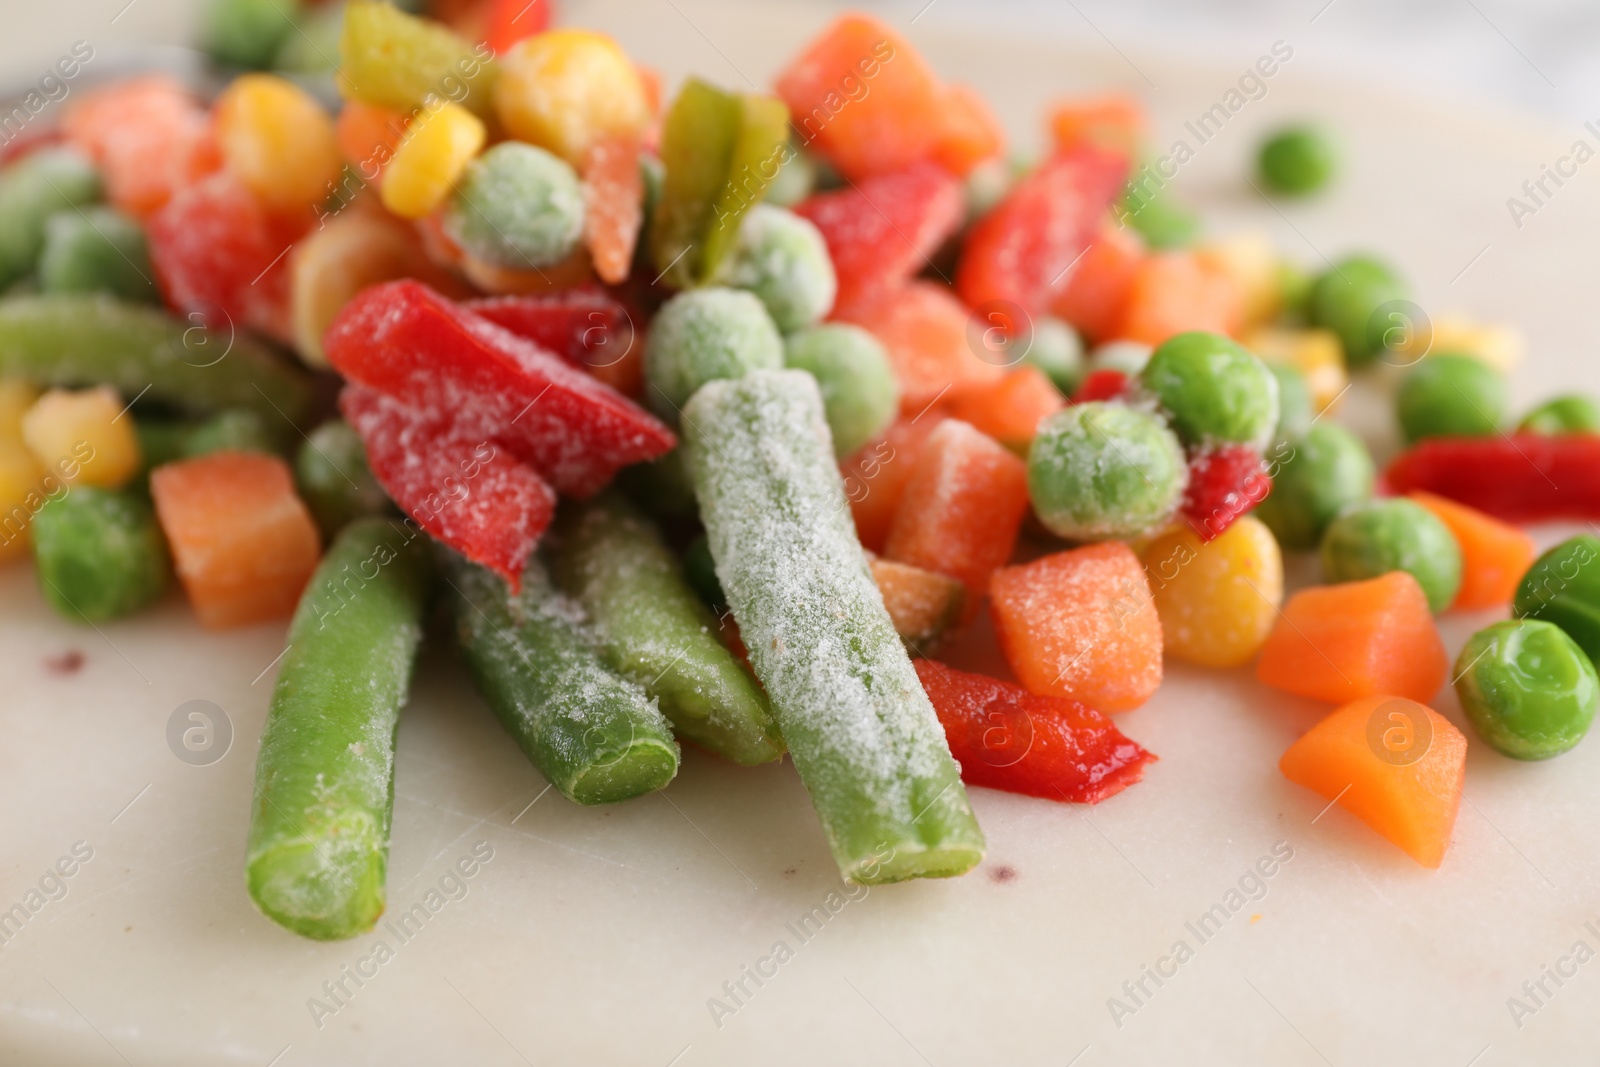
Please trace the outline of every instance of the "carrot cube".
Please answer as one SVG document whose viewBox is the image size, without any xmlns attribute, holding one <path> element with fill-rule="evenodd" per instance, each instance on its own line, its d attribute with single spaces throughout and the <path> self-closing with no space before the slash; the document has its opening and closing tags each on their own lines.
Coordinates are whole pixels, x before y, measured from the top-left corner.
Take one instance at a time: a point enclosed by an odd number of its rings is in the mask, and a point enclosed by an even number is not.
<svg viewBox="0 0 1600 1067">
<path fill-rule="evenodd" d="M 1119 95 L 1096 97 L 1064 100 L 1053 107 L 1049 121 L 1057 149 L 1064 151 L 1088 145 L 1117 150 L 1132 159 L 1139 153 L 1147 125 L 1143 106 L 1131 97 Z"/>
<path fill-rule="evenodd" d="M 1461 732 L 1435 710 L 1411 700 L 1384 695 L 1373 695 L 1348 703 L 1325 718 L 1291 746 L 1280 760 L 1280 769 L 1288 779 L 1338 803 L 1425 867 L 1438 868 L 1449 844 L 1461 797 L 1467 742 Z"/>
<path fill-rule="evenodd" d="M 1112 333 L 1115 338 L 1158 345 L 1178 333 L 1199 330 L 1231 335 L 1237 332 L 1243 311 L 1244 296 L 1233 277 L 1201 262 L 1191 253 L 1168 253 L 1148 256 L 1139 266 L 1129 286 L 1121 321 Z"/>
<path fill-rule="evenodd" d="M 840 465 L 859 539 L 864 547 L 875 552 L 882 550 L 905 490 L 928 438 L 944 418 L 942 414 L 930 412 L 921 418 L 903 419 L 892 425 L 883 438 L 865 445 Z"/>
<path fill-rule="evenodd" d="M 1100 230 L 1068 278 L 1062 291 L 1055 299 L 1053 307 L 1055 314 L 1081 331 L 1094 341 L 1106 340 L 1122 322 L 1123 314 L 1134 280 L 1145 257 L 1143 241 L 1132 227 L 1123 228 L 1107 223 Z"/>
<path fill-rule="evenodd" d="M 993 111 L 977 92 L 966 85 L 956 84 L 945 87 L 943 97 L 945 121 L 935 151 L 935 160 L 956 175 L 965 176 L 981 163 L 1000 156 L 1006 147 L 1004 131 Z"/>
<path fill-rule="evenodd" d="M 1408 497 L 1435 515 L 1455 536 L 1462 552 L 1463 564 L 1461 588 L 1451 607 L 1455 610 L 1475 610 L 1502 606 L 1511 601 L 1521 580 L 1537 556 L 1536 542 L 1522 530 L 1466 505 L 1421 491 L 1414 491 Z"/>
<path fill-rule="evenodd" d="M 1106 713 L 1135 709 L 1152 695 L 1162 680 L 1163 633 L 1145 572 L 1132 550 L 1122 542 L 1108 542 L 1046 556 L 1031 563 L 997 570 L 990 581 L 991 612 L 1004 656 L 1019 681 L 1033 693 L 1072 698 Z"/>
<path fill-rule="evenodd" d="M 976 387 L 956 396 L 951 406 L 951 415 L 966 422 L 1015 451 L 1025 452 L 1035 436 L 1039 423 L 1065 406 L 1065 400 L 1047 376 L 1036 367 L 1022 365 L 991 384 Z"/>
<path fill-rule="evenodd" d="M 981 326 L 969 335 L 970 315 L 968 309 L 943 285 L 915 281 L 851 309 L 848 320 L 874 334 L 885 347 L 901 390 L 901 411 L 914 417 L 933 401 L 966 388 L 994 382 L 1004 374 L 1001 367 L 982 358 Z"/>
<path fill-rule="evenodd" d="M 203 625 L 213 630 L 290 616 L 317 563 L 319 552 L 318 532 L 306 507 L 295 494 L 290 469 L 281 459 L 261 453 L 222 452 L 162 466 L 151 473 L 150 486 L 159 521 L 170 545 L 178 575 Z"/>
<path fill-rule="evenodd" d="M 968 587 L 974 607 L 986 588 L 991 574 L 1009 559 L 1029 500 L 1025 464 L 1000 444 L 962 421 L 951 419 L 940 424 L 928 438 L 905 490 L 884 548 L 887 558 L 954 577 Z"/>
<path fill-rule="evenodd" d="M 812 151 L 829 160 L 846 177 L 854 179 L 901 169 L 931 157 L 946 129 L 945 97 L 936 75 L 907 40 L 884 23 L 867 15 L 852 14 L 839 17 L 803 50 L 776 80 L 776 92 L 788 107 L 797 137 Z"/>
<path fill-rule="evenodd" d="M 221 157 L 208 114 L 189 91 L 169 75 L 153 75 L 124 81 L 85 95 L 71 106 L 62 122 L 68 140 L 94 161 L 102 172 L 111 204 L 142 219 L 163 206 L 176 192 L 219 168 Z"/>
<path fill-rule="evenodd" d="M 1447 678 L 1446 652 L 1421 587 L 1410 573 L 1397 571 L 1369 580 L 1304 589 L 1290 598 L 1266 643 L 1257 666 L 1257 676 L 1262 683 L 1302 696 L 1340 704 L 1373 695 L 1387 694 L 1419 701 L 1431 700 Z"/>
</svg>

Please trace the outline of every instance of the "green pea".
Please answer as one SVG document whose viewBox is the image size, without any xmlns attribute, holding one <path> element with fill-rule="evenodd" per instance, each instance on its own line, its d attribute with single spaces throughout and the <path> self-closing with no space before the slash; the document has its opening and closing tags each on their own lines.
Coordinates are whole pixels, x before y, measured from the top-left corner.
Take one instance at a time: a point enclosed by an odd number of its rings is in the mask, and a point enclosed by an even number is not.
<svg viewBox="0 0 1600 1067">
<path fill-rule="evenodd" d="M 1600 538 L 1582 533 L 1542 553 L 1525 575 L 1513 600 L 1513 614 L 1519 618 L 1533 618 L 1550 622 L 1562 628 L 1593 661 L 1600 657 L 1600 562 Z"/>
<path fill-rule="evenodd" d="M 817 165 L 810 154 L 791 145 L 790 150 L 780 165 L 777 175 L 765 191 L 765 202 L 778 207 L 791 208 L 808 198 L 815 189 L 817 181 Z"/>
<path fill-rule="evenodd" d="M 730 286 L 752 292 L 762 301 L 779 331 L 788 334 L 818 322 L 832 309 L 837 291 L 837 279 L 826 243 L 816 225 L 787 210 L 766 204 L 753 205 L 741 225 L 739 240 L 734 251 L 724 265 L 723 281 Z"/>
<path fill-rule="evenodd" d="M 1600 433 L 1600 404 L 1591 398 L 1583 395 L 1572 394 L 1554 398 L 1536 407 L 1527 414 L 1517 428 L 1518 432 L 1551 435 L 1558 435 L 1578 433 Z"/>
<path fill-rule="evenodd" d="M 1429 355 L 1405 374 L 1397 396 L 1397 412 L 1403 435 L 1408 443 L 1435 436 L 1484 436 L 1494 434 L 1505 419 L 1508 388 L 1503 376 L 1479 360 L 1463 355 L 1441 353 Z"/>
<path fill-rule="evenodd" d="M 167 588 L 170 571 L 165 540 L 149 505 L 131 493 L 79 485 L 44 505 L 33 518 L 32 533 L 36 563 L 44 597 L 63 615 L 71 619 L 100 621 L 127 615 L 155 602 Z"/>
<path fill-rule="evenodd" d="M 575 171 L 563 160 L 542 148 L 510 140 L 492 147 L 470 165 L 444 216 L 444 230 L 471 255 L 491 264 L 512 269 L 535 269 L 564 260 L 576 247 L 583 230 L 585 211 L 583 188 Z"/>
<path fill-rule="evenodd" d="M 101 183 L 98 175 L 87 159 L 74 150 L 66 148 L 47 148 L 31 154 L 0 171 L 0 289 L 8 288 L 33 270 L 44 246 L 47 221 L 55 213 L 94 202 L 101 196 Z"/>
<path fill-rule="evenodd" d="M 1324 187 L 1336 172 L 1338 166 L 1336 145 L 1328 134 L 1314 126 L 1300 125 L 1281 130 L 1269 137 L 1262 145 L 1258 158 L 1258 172 L 1263 183 L 1276 192 L 1297 196 L 1313 193 Z"/>
<path fill-rule="evenodd" d="M 330 2 L 301 12 L 293 29 L 281 42 L 273 55 L 272 68 L 293 74 L 310 75 L 330 73 L 337 67 L 344 19 L 344 4 Z"/>
<path fill-rule="evenodd" d="M 786 340 L 785 366 L 811 373 L 819 385 L 836 455 L 842 459 L 881 435 L 893 420 L 899 401 L 898 385 L 888 357 L 881 343 L 871 334 L 859 327 L 843 324 L 826 324 L 803 329 Z"/>
<path fill-rule="evenodd" d="M 1023 362 L 1042 371 L 1064 396 L 1072 396 L 1085 374 L 1085 363 L 1082 340 L 1073 328 L 1058 318 L 1044 315 L 1034 321 L 1032 342 L 1023 358 Z"/>
<path fill-rule="evenodd" d="M 1093 541 L 1135 537 L 1158 528 L 1172 516 L 1181 501 L 1188 469 L 1180 442 L 1158 415 L 1118 403 L 1094 402 L 1069 406 L 1041 423 L 1028 455 L 1028 486 L 1035 511 L 1046 528 L 1068 540 Z"/>
<path fill-rule="evenodd" d="M 324 423 L 311 432 L 298 451 L 294 466 L 297 487 L 322 532 L 330 539 L 349 523 L 363 516 L 380 515 L 393 510 L 389 498 L 370 470 L 362 441 L 356 431 L 342 420 L 336 419 Z"/>
<path fill-rule="evenodd" d="M 1344 512 L 1328 526 L 1321 543 L 1320 556 L 1324 579 L 1332 583 L 1364 580 L 1402 569 L 1415 577 L 1425 594 L 1432 612 L 1438 613 L 1449 607 L 1459 590 L 1462 576 L 1462 556 L 1458 542 L 1448 528 L 1428 510 L 1405 498 L 1391 498 L 1361 503 Z"/>
<path fill-rule="evenodd" d="M 1578 745 L 1590 727 L 1600 695 L 1600 680 L 1590 659 L 1566 633 L 1551 623 L 1526 618 L 1499 622 L 1475 634 L 1463 648 L 1456 662 L 1454 687 L 1468 720 L 1487 743 L 1509 757 L 1526 760 L 1543 760 L 1560 754 Z"/>
<path fill-rule="evenodd" d="M 1279 418 L 1275 436 L 1279 439 L 1289 439 L 1303 436 L 1311 427 L 1315 415 L 1313 398 L 1309 382 L 1305 374 L 1292 365 L 1281 362 L 1268 362 L 1267 367 L 1278 381 L 1279 407 Z"/>
<path fill-rule="evenodd" d="M 135 421 L 135 430 L 139 441 L 142 470 L 145 474 L 158 467 L 185 457 L 185 447 L 194 429 L 194 423 L 188 420 L 138 417 Z"/>
<path fill-rule="evenodd" d="M 1409 325 L 1394 322 L 1377 314 L 1382 305 L 1407 298 L 1408 286 L 1386 263 L 1369 256 L 1352 256 L 1341 261 L 1319 276 L 1313 284 L 1308 299 L 1308 315 L 1312 325 L 1331 330 L 1339 337 L 1347 360 L 1353 366 L 1369 364 L 1386 348 L 1385 342 L 1391 327 Z"/>
<path fill-rule="evenodd" d="M 287 450 L 281 423 L 270 423 L 262 413 L 246 409 L 228 409 L 201 421 L 193 427 L 183 444 L 182 452 L 185 457 L 193 458 L 221 451 L 256 452 L 277 455 L 286 454 Z"/>
<path fill-rule="evenodd" d="M 202 41 L 204 49 L 220 65 L 264 70 L 270 66 L 280 46 L 291 36 L 300 6 L 299 0 L 212 0 L 202 19 Z"/>
<path fill-rule="evenodd" d="M 1222 442 L 1243 443 L 1260 450 L 1270 441 L 1279 419 L 1277 380 L 1262 361 L 1228 337 L 1202 331 L 1191 331 L 1175 336 L 1157 347 L 1140 375 L 1140 385 L 1157 399 L 1170 416 L 1175 430 L 1186 445 L 1195 446 Z"/>
<path fill-rule="evenodd" d="M 1200 217 L 1192 208 L 1176 200 L 1169 191 L 1138 191 L 1130 188 L 1117 203 L 1113 209 L 1118 218 L 1135 229 L 1151 249 L 1162 250 L 1181 248 L 1193 243 L 1201 229 Z"/>
<path fill-rule="evenodd" d="M 1293 551 L 1315 548 L 1328 526 L 1343 509 L 1371 496 L 1375 479 L 1374 462 L 1362 441 L 1341 427 L 1325 421 L 1314 424 L 1303 436 L 1289 440 L 1268 458 L 1273 477 L 1273 489 L 1254 512 L 1273 532 L 1282 546 Z"/>
<path fill-rule="evenodd" d="M 42 292 L 106 292 L 128 300 L 158 302 L 159 296 L 153 277 L 144 230 L 136 221 L 108 207 L 91 207 L 84 210 L 69 210 L 53 214 L 46 223 L 44 242 L 37 268 Z"/>
<path fill-rule="evenodd" d="M 741 377 L 750 370 L 782 368 L 783 362 L 783 340 L 761 300 L 749 292 L 724 288 L 708 288 L 682 292 L 662 306 L 651 328 L 644 359 L 650 405 L 665 419 L 676 426 L 681 408 L 700 386 L 711 380 Z"/>
<path fill-rule="evenodd" d="M 1308 306 L 1314 278 L 1307 270 L 1298 264 L 1282 259 L 1275 268 L 1275 278 L 1280 309 L 1280 318 L 1287 322 L 1296 323 L 1304 321 L 1308 315 Z"/>
</svg>

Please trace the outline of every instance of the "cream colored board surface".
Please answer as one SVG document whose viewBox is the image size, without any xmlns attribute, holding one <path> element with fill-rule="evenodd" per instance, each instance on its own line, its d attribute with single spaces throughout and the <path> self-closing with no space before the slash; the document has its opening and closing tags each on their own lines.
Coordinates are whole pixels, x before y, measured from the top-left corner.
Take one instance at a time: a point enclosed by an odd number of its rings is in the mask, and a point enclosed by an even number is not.
<svg viewBox="0 0 1600 1067">
<path fill-rule="evenodd" d="M 1245 671 L 1214 673 L 1174 666 L 1155 700 L 1118 723 L 1161 757 L 1139 787 L 1089 810 L 974 789 L 973 803 L 991 840 L 988 861 L 966 879 L 843 892 L 791 766 L 740 770 L 691 751 L 667 793 L 603 810 L 582 810 L 549 793 L 442 652 L 424 658 L 400 735 L 389 904 L 395 913 L 421 902 L 475 846 L 494 853 L 403 945 L 390 931 L 331 946 L 294 939 L 252 910 L 241 874 L 252 765 L 283 636 L 276 625 L 221 636 L 200 632 L 177 597 L 151 615 L 91 630 L 66 625 L 45 608 L 26 566 L 0 572 L 0 909 L 9 908 L 80 840 L 94 855 L 0 950 L 0 1063 L 89 1065 L 624 1064 L 1005 1063 L 1511 1064 L 1581 1062 L 1600 1039 L 1600 963 L 1583 966 L 1517 1026 L 1506 1004 L 1581 941 L 1600 951 L 1600 871 L 1600 741 L 1543 766 L 1515 764 L 1473 742 L 1456 841 L 1441 871 L 1424 871 L 1341 811 L 1281 779 L 1275 761 L 1322 708 L 1267 693 Z M 1388 252 L 1416 282 L 1422 305 L 1514 320 L 1529 333 L 1533 357 L 1512 383 L 1519 406 L 1560 388 L 1600 389 L 1591 351 L 1599 179 L 1582 171 L 1518 230 L 1504 200 L 1585 134 L 1343 81 L 1315 67 L 1315 26 L 1264 27 L 1259 50 L 1226 58 L 1146 54 L 1131 42 L 1022 40 L 940 25 L 936 8 L 908 31 L 944 74 L 979 85 L 1019 137 L 1033 142 L 1043 101 L 1053 94 L 1123 86 L 1149 96 L 1169 141 L 1281 38 L 1296 54 L 1180 173 L 1178 186 L 1205 205 L 1217 228 L 1260 226 L 1311 266 L 1360 246 Z M 725 84 L 761 83 L 825 16 L 823 9 L 647 0 L 569 5 L 573 19 L 609 29 L 670 79 L 695 70 Z M 1348 172 L 1330 197 L 1278 211 L 1242 183 L 1257 134 L 1275 120 L 1313 113 L 1345 136 Z M 230 752 L 206 768 L 180 763 L 164 739 L 172 709 L 193 698 L 221 705 L 236 731 Z M 1281 841 L 1294 852 L 1251 901 L 1203 943 L 1189 928 Z M 1194 954 L 1117 1024 L 1107 1004 L 1182 939 Z M 308 1002 L 342 977 L 349 996 L 319 1027 Z M 762 985 L 743 976 L 782 940 L 793 952 Z M 343 971 L 371 958 L 381 937 L 394 953 L 357 986 Z M 749 996 L 718 1019 L 707 1004 L 742 979 Z M 1452 653 L 1486 617 L 1446 620 Z M 72 648 L 85 655 L 83 669 L 63 676 L 48 665 Z M 956 660 L 981 663 L 994 654 L 980 633 Z M 1378 407 L 1365 428 L 1380 440 L 1388 431 Z M 809 913 L 819 930 L 802 939 L 794 925 Z M 1438 705 L 1459 724 L 1453 696 Z"/>
</svg>

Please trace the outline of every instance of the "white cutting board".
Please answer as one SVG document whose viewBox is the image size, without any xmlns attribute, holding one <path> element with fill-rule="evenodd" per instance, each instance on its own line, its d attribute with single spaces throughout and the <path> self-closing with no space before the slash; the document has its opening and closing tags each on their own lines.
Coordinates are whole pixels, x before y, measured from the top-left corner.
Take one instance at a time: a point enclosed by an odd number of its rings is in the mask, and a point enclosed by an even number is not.
<svg viewBox="0 0 1600 1067">
<path fill-rule="evenodd" d="M 1428 1063 L 1445 1065 L 1576 1062 L 1600 1038 L 1600 962 L 1585 966 L 1517 1028 L 1506 1001 L 1583 939 L 1598 950 L 1600 915 L 1600 740 L 1545 765 L 1516 764 L 1473 740 L 1455 842 L 1440 871 L 1425 871 L 1349 816 L 1279 776 L 1277 757 L 1326 708 L 1266 691 L 1246 671 L 1208 672 L 1174 665 L 1156 698 L 1118 724 L 1161 757 L 1141 784 L 1093 810 L 975 789 L 971 797 L 990 842 L 987 862 L 963 879 L 844 892 L 791 765 L 742 770 L 690 750 L 666 793 L 601 810 L 582 810 L 552 793 L 486 712 L 447 653 L 426 654 L 401 728 L 389 894 L 392 912 L 409 909 L 477 847 L 492 858 L 404 944 L 386 930 L 347 943 L 316 944 L 283 932 L 252 909 L 241 876 L 254 755 L 284 634 L 278 624 L 222 635 L 199 631 L 181 600 L 97 631 L 63 623 L 44 606 L 26 566 L 0 572 L 0 910 L 15 902 L 81 840 L 94 854 L 0 951 L 0 1063 L 89 1065 L 706 1064 Z M 1532 360 L 1513 379 L 1519 406 L 1558 388 L 1600 389 L 1593 348 L 1600 174 L 1583 171 L 1518 232 L 1503 201 L 1585 132 L 1423 99 L 1316 70 L 1314 25 L 1263 27 L 1258 50 L 1202 59 L 1152 53 L 1089 33 L 1066 44 L 941 29 L 936 8 L 908 31 L 944 73 L 979 85 L 1028 143 L 1049 95 L 1125 86 L 1153 100 L 1165 141 L 1220 97 L 1279 38 L 1296 54 L 1182 172 L 1178 185 L 1226 223 L 1264 227 L 1310 264 L 1362 245 L 1389 252 L 1415 280 L 1423 305 L 1516 320 L 1531 338 Z M 670 76 L 696 70 L 725 84 L 761 83 L 826 16 L 822 9 L 621 1 L 570 5 L 572 19 L 606 28 Z M 1326 199 L 1276 212 L 1241 181 L 1261 128 L 1310 113 L 1330 120 L 1348 139 L 1347 173 Z M 231 751 L 208 767 L 181 763 L 165 741 L 173 709 L 196 698 L 225 708 L 235 733 Z M 1188 928 L 1281 841 L 1294 851 L 1265 889 L 1203 944 Z M 1117 1025 L 1106 1002 L 1182 939 L 1195 953 Z M 394 952 L 319 1028 L 307 1003 L 382 941 Z M 782 941 L 792 950 L 761 988 L 743 974 Z M 1444 620 L 1451 653 L 1489 616 Z M 76 648 L 83 668 L 63 677 L 46 661 Z M 793 925 L 819 905 L 827 921 L 803 939 Z M 981 634 L 957 663 L 993 656 Z M 742 979 L 749 996 L 734 1002 L 722 985 Z M 737 1010 L 713 1019 L 711 997 Z M 1438 707 L 1460 723 L 1453 696 Z"/>
</svg>

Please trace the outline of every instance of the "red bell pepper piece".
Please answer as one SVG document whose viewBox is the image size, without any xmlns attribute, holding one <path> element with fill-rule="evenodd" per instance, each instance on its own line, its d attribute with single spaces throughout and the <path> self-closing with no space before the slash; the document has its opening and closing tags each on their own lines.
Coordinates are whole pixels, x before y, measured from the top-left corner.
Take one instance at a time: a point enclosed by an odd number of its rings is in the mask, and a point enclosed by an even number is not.
<svg viewBox="0 0 1600 1067">
<path fill-rule="evenodd" d="M 490 0 L 485 29 L 485 42 L 497 56 L 501 56 L 520 40 L 544 31 L 551 24 L 553 0 Z"/>
<path fill-rule="evenodd" d="M 1084 378 L 1070 399 L 1071 404 L 1113 400 L 1122 396 L 1128 390 L 1129 376 L 1121 371 L 1110 369 L 1102 369 L 1091 372 Z"/>
<path fill-rule="evenodd" d="M 966 783 L 1060 801 L 1098 803 L 1142 779 L 1144 766 L 1158 758 L 1124 735 L 1102 713 L 1070 699 L 1032 694 L 1019 686 L 988 677 L 955 670 L 933 660 L 920 659 L 915 662 L 917 673 L 946 733 L 947 740 Z"/>
<path fill-rule="evenodd" d="M 462 306 L 578 366 L 610 366 L 636 342 L 633 321 L 624 305 L 600 288 L 590 286 L 570 289 L 548 294 L 496 296 L 465 301 Z"/>
<path fill-rule="evenodd" d="M 1065 289 L 1072 267 L 1090 243 L 1126 177 L 1127 161 L 1121 154 L 1085 146 L 1052 157 L 1020 181 L 999 205 L 973 225 L 965 245 L 956 279 L 957 292 L 975 310 L 998 300 L 1016 305 L 1031 316 L 1046 313 L 1054 299 Z"/>
<path fill-rule="evenodd" d="M 1563 519 L 1600 520 L 1600 436 L 1587 434 L 1553 436 L 1520 434 L 1494 437 L 1444 437 L 1425 439 L 1395 459 L 1384 474 L 1390 491 L 1399 494 L 1424 491 L 1456 501 L 1510 522 L 1533 522 Z"/>
<path fill-rule="evenodd" d="M 812 196 L 794 209 L 818 227 L 828 247 L 838 280 L 837 308 L 846 309 L 866 301 L 918 274 L 947 238 L 959 227 L 965 210 L 960 183 L 939 166 L 925 162 L 901 171 L 867 178 L 846 189 Z"/>
<path fill-rule="evenodd" d="M 452 302 L 418 281 L 405 279 L 369 287 L 346 305 L 325 334 L 324 345 L 331 364 L 350 380 L 371 387 L 440 422 L 449 421 L 479 435 L 499 441 L 565 493 L 585 498 L 602 489 L 622 467 L 661 456 L 677 443 L 670 429 L 619 393 L 533 343 Z"/>
<path fill-rule="evenodd" d="M 179 191 L 146 221 L 146 229 L 151 259 L 163 297 L 170 308 L 184 315 L 198 314 L 203 324 L 216 329 L 248 326 L 280 338 L 288 338 L 288 250 L 298 235 L 270 216 L 263 204 L 236 177 L 221 171 Z"/>
<path fill-rule="evenodd" d="M 1193 454 L 1189 463 L 1189 481 L 1180 511 L 1190 526 L 1202 541 L 1208 542 L 1218 536 L 1267 497 L 1272 487 L 1272 480 L 1259 453 L 1244 445 L 1230 445 Z"/>
<path fill-rule="evenodd" d="M 362 438 L 371 470 L 390 497 L 428 533 L 472 560 L 502 574 L 516 591 L 528 558 L 553 518 L 557 498 L 554 490 L 531 468 L 494 441 L 468 428 L 426 416 L 365 386 L 348 385 L 338 400 L 342 414 Z"/>
</svg>

